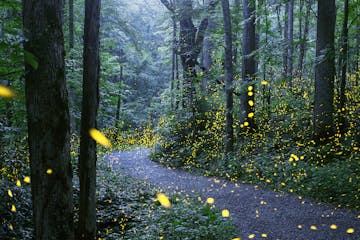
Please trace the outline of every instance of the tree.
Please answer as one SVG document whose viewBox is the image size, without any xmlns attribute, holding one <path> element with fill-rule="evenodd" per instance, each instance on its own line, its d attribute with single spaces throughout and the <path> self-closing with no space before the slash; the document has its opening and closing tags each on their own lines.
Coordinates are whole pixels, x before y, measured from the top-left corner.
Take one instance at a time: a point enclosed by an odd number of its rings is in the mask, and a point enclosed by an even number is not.
<svg viewBox="0 0 360 240">
<path fill-rule="evenodd" d="M 299 28 L 300 26 L 300 35 L 299 33 L 300 39 L 299 56 L 297 70 L 297 76 L 301 79 L 303 75 L 304 69 L 304 59 L 306 58 L 307 42 L 309 31 L 310 14 L 311 8 L 312 0 L 308 0 L 306 6 L 305 21 L 304 26 L 304 30 L 302 33 L 302 17 L 300 17 Z M 300 4 L 300 13 L 303 8 L 303 1 L 301 1 Z"/>
<path fill-rule="evenodd" d="M 71 50 L 74 46 L 74 0 L 69 0 L 69 32 L 69 47 Z"/>
<path fill-rule="evenodd" d="M 225 129 L 226 134 L 225 143 L 225 149 L 227 153 L 233 151 L 234 140 L 233 125 L 233 88 L 232 84 L 233 80 L 233 62 L 232 38 L 231 19 L 229 5 L 229 0 L 222 0 L 222 5 L 224 22 L 225 36 L 225 81 L 226 103 L 226 107 L 225 114 L 226 118 Z"/>
<path fill-rule="evenodd" d="M 25 0 L 23 4 L 23 23 L 25 40 L 24 44 L 25 58 L 25 80 L 28 129 L 28 139 L 30 156 L 32 201 L 33 207 L 34 239 L 54 239 L 74 239 L 73 228 L 72 171 L 70 160 L 70 145 L 69 141 L 70 135 L 69 131 L 70 127 L 67 91 L 65 77 L 64 42 L 62 26 L 63 20 L 62 11 L 63 1 L 33 0 Z"/>
<path fill-rule="evenodd" d="M 243 0 L 243 31 L 242 52 L 243 56 L 242 61 L 242 79 L 244 87 L 241 92 L 241 109 L 242 121 L 245 125 L 249 124 L 248 128 L 251 130 L 255 129 L 254 112 L 255 112 L 254 101 L 254 82 L 256 71 L 256 65 L 254 53 L 256 45 L 255 26 L 255 0 Z"/>
<path fill-rule="evenodd" d="M 289 38 L 288 29 L 289 31 L 288 22 L 288 14 L 289 4 L 288 1 L 285 5 L 284 12 L 285 20 L 283 32 L 283 43 L 284 47 L 283 52 L 283 61 L 282 74 L 282 78 L 286 78 L 287 77 L 288 69 L 288 36 Z M 279 23 L 280 25 L 280 22 Z"/>
<path fill-rule="evenodd" d="M 334 135 L 333 110 L 334 84 L 335 68 L 334 34 L 335 30 L 336 9 L 335 0 L 318 0 L 318 7 L 317 29 L 316 46 L 315 82 L 313 131 L 313 139 L 317 142 L 324 142 L 329 141 L 329 138 Z"/>
<path fill-rule="evenodd" d="M 293 35 L 294 15 L 294 0 L 290 0 L 288 4 L 288 8 L 287 13 L 288 14 L 287 23 L 288 28 L 287 33 L 288 34 L 287 37 L 287 64 L 286 75 L 289 79 L 289 83 L 290 87 L 293 87 L 292 77 L 293 73 L 293 54 L 294 50 L 293 45 Z"/>
<path fill-rule="evenodd" d="M 80 153 L 79 164 L 80 196 L 79 229 L 79 234 L 78 239 L 95 239 L 96 235 L 96 162 L 97 158 L 96 153 L 96 144 L 89 134 L 89 130 L 97 127 L 97 114 L 99 102 L 99 42 L 100 7 L 100 0 L 85 0 L 85 7 L 84 39 L 83 62 L 83 98 L 82 103 L 81 126 Z"/>
<path fill-rule="evenodd" d="M 344 110 L 346 99 L 345 92 L 346 82 L 347 66 L 348 44 L 348 24 L 349 6 L 349 2 L 348 0 L 344 0 L 344 16 L 342 29 L 341 40 L 341 47 L 339 59 L 339 64 L 338 68 L 341 73 L 340 80 L 340 99 L 339 106 L 340 114 L 339 125 L 340 131 L 343 135 L 345 128 L 346 123 L 345 112 L 345 108 Z"/>
<path fill-rule="evenodd" d="M 123 65 L 120 65 L 120 69 L 119 84 L 118 98 L 117 103 L 116 114 L 115 127 L 118 128 L 120 127 L 120 119 L 121 103 L 121 93 L 122 89 L 123 75 Z"/>
<path fill-rule="evenodd" d="M 216 19 L 215 14 L 212 13 L 214 12 L 211 12 L 208 20 L 208 24 L 207 28 L 205 32 L 205 37 L 203 43 L 202 61 L 201 65 L 205 74 L 203 78 L 202 79 L 202 92 L 206 94 L 206 87 L 211 76 L 209 76 L 209 72 L 212 66 L 213 66 L 213 62 L 212 53 L 215 48 L 215 45 L 213 41 L 212 36 L 214 30 L 216 26 Z M 208 0 L 206 1 L 203 0 L 203 5 L 207 4 Z"/>
<path fill-rule="evenodd" d="M 192 0 L 186 0 L 179 2 L 179 10 L 180 32 L 179 42 L 180 48 L 180 55 L 181 61 L 183 68 L 183 74 L 184 80 L 183 87 L 184 91 L 183 96 L 183 107 L 190 109 L 194 112 L 195 110 L 194 97 L 195 99 L 195 89 L 194 80 L 197 75 L 195 66 L 198 64 L 198 57 L 201 51 L 205 34 L 206 29 L 208 24 L 208 18 L 207 16 L 202 19 L 198 27 L 195 27 L 193 20 L 193 5 Z M 175 12 L 175 4 L 166 0 L 160 0 L 171 12 Z M 210 9 L 215 7 L 218 1 L 212 1 L 208 4 Z"/>
</svg>

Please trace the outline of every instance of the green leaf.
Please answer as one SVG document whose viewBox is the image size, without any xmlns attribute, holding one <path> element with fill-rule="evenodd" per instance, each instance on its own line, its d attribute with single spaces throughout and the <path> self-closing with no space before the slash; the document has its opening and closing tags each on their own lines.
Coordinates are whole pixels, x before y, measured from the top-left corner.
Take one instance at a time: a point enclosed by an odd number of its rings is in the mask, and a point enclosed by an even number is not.
<svg viewBox="0 0 360 240">
<path fill-rule="evenodd" d="M 37 70 L 39 63 L 38 65 L 38 60 L 36 56 L 30 52 L 25 50 L 24 51 L 25 62 L 32 66 L 35 70 Z"/>
</svg>

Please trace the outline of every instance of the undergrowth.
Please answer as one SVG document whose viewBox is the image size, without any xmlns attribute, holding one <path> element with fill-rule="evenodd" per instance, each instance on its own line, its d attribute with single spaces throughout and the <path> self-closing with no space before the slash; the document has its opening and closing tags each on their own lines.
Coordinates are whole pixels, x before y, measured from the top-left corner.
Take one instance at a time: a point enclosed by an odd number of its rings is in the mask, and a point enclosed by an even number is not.
<svg viewBox="0 0 360 240">
<path fill-rule="evenodd" d="M 350 76 L 349 81 L 351 88 L 346 95 L 347 101 L 345 108 L 337 110 L 335 114 L 336 134 L 325 144 L 316 143 L 312 139 L 312 120 L 313 88 L 305 89 L 306 83 L 296 84 L 299 79 L 295 79 L 295 84 L 300 87 L 289 90 L 282 82 L 275 82 L 265 85 L 258 84 L 256 93 L 257 99 L 255 117 L 257 128 L 254 132 L 250 132 L 245 125 L 237 120 L 239 116 L 235 114 L 234 128 L 236 137 L 235 150 L 227 155 L 224 151 L 225 127 L 224 100 L 217 90 L 208 101 L 212 105 L 205 111 L 199 111 L 189 117 L 179 111 L 175 114 L 169 114 L 161 119 L 156 130 L 157 140 L 152 149 L 151 159 L 172 168 L 181 168 L 202 174 L 223 177 L 235 181 L 254 184 L 259 184 L 276 191 L 294 193 L 321 201 L 331 203 L 341 207 L 360 209 L 360 136 L 360 87 L 354 83 L 354 78 Z M 338 121 L 340 114 L 344 115 L 346 119 L 346 131 L 340 135 Z M 270 104 L 266 101 L 271 92 L 271 99 Z M 241 105 L 236 102 L 235 106 Z M 335 110 L 337 103 L 335 99 Z"/>
<path fill-rule="evenodd" d="M 108 240 L 123 239 L 135 240 L 146 239 L 231 239 L 237 236 L 237 231 L 232 222 L 231 218 L 223 218 L 220 212 L 214 209 L 212 205 L 178 194 L 168 194 L 172 205 L 170 209 L 163 208 L 156 199 L 156 195 L 162 190 L 136 179 L 119 170 L 113 171 L 101 157 L 98 162 L 97 175 L 97 220 L 98 240 L 104 239 Z M 0 187 L 0 239 L 32 239 L 32 211 L 30 183 L 24 182 L 24 177 L 29 175 L 29 169 L 28 154 L 26 150 L 26 139 L 18 139 L 14 145 L 25 146 L 11 151 L 9 147 L 2 154 L 3 159 L 7 159 L 1 164 Z M 73 135 L 71 141 L 71 155 L 74 168 L 74 219 L 76 227 L 78 220 L 79 184 L 77 176 L 77 161 L 79 142 L 78 136 Z M 135 147 L 149 141 L 139 135 L 144 136 L 144 131 L 134 136 L 128 134 L 126 138 L 121 135 L 119 142 L 113 142 L 115 147 L 126 141 L 128 145 L 124 144 L 122 149 L 128 149 L 133 141 Z M 105 156 L 107 151 L 100 147 L 99 156 Z M 109 130 L 104 130 L 109 135 Z"/>
</svg>

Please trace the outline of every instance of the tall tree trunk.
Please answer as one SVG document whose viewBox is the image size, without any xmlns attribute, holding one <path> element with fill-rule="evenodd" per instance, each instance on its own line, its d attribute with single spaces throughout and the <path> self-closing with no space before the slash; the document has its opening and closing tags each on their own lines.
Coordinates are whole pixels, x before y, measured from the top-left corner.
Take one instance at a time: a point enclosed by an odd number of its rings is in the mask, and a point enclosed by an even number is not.
<svg viewBox="0 0 360 240">
<path fill-rule="evenodd" d="M 251 130 L 255 130 L 254 111 L 255 113 L 254 100 L 255 91 L 254 87 L 255 71 L 256 66 L 254 54 L 255 49 L 256 45 L 255 24 L 255 0 L 243 0 L 243 31 L 242 52 L 243 56 L 242 65 L 242 79 L 244 82 L 244 87 L 241 92 L 241 108 L 242 122 L 245 123 L 245 122 L 249 124 L 248 128 Z"/>
<path fill-rule="evenodd" d="M 360 24 L 358 23 L 357 22 L 356 33 L 356 77 L 357 75 L 355 82 L 355 86 L 358 86 L 360 77 L 360 63 L 359 65 L 360 59 Z"/>
<path fill-rule="evenodd" d="M 265 40 L 264 46 L 265 44 L 265 50 L 264 54 L 265 56 L 263 64 L 263 80 L 268 82 L 267 77 L 267 71 L 268 71 L 267 67 L 269 62 L 271 62 L 272 56 L 271 51 L 269 54 L 269 49 L 267 48 L 269 40 L 268 41 L 269 35 L 269 26 L 268 11 L 267 1 L 262 2 L 264 3 L 265 23 L 265 37 L 264 42 Z M 267 115 L 264 118 L 268 120 L 270 116 L 270 88 L 267 86 L 263 85 L 262 88 L 262 104 L 265 111 Z"/>
<path fill-rule="evenodd" d="M 226 115 L 225 131 L 226 135 L 225 140 L 225 152 L 229 152 L 233 151 L 234 140 L 233 121 L 233 88 L 232 84 L 233 80 L 233 64 L 232 57 L 233 53 L 232 48 L 232 34 L 231 19 L 229 5 L 229 0 L 221 0 L 222 6 L 224 22 L 225 36 L 225 82 L 226 100 L 226 104 L 225 117 Z"/>
<path fill-rule="evenodd" d="M 192 0 L 184 0 L 181 5 L 180 14 L 180 56 L 183 68 L 183 76 L 184 80 L 183 87 L 183 107 L 190 109 L 194 112 L 195 110 L 195 104 L 194 99 L 196 94 L 195 89 L 194 80 L 197 75 L 195 67 L 197 63 L 197 59 L 200 51 L 204 36 L 204 33 L 207 27 L 208 21 L 207 17 L 200 23 L 199 30 L 194 26 L 192 18 L 193 13 Z M 197 38 L 198 35 L 197 32 L 201 33 L 200 34 L 200 39 Z"/>
<path fill-rule="evenodd" d="M 25 0 L 23 4 L 23 23 L 25 40 L 24 44 L 25 56 L 25 83 L 28 130 L 28 138 L 30 157 L 32 202 L 33 208 L 34 239 L 41 240 L 74 239 L 72 185 L 72 169 L 70 159 L 70 133 L 69 112 L 65 77 L 64 42 L 62 26 L 63 18 L 62 12 L 63 0 L 52 1 L 44 0 Z"/>
<path fill-rule="evenodd" d="M 315 77 L 314 113 L 313 128 L 313 139 L 318 143 L 329 141 L 329 138 L 334 135 L 333 108 L 334 86 L 335 66 L 334 57 L 335 59 L 334 42 L 334 38 L 336 14 L 335 0 L 318 0 L 317 36 L 316 41 L 316 54 Z"/>
<path fill-rule="evenodd" d="M 69 0 L 69 47 L 71 50 L 74 46 L 74 0 Z"/>
<path fill-rule="evenodd" d="M 179 3 L 180 38 L 179 40 L 180 50 L 180 55 L 181 61 L 183 68 L 183 76 L 184 80 L 183 85 L 183 107 L 189 109 L 194 113 L 195 109 L 195 87 L 194 80 L 197 75 L 195 67 L 198 63 L 197 60 L 203 46 L 203 41 L 205 36 L 205 32 L 208 25 L 208 17 L 203 18 L 197 28 L 195 27 L 192 19 L 193 15 L 193 7 L 192 0 L 184 0 Z M 175 7 L 174 3 L 167 0 L 161 0 L 164 6 L 168 8 L 171 12 L 175 13 Z M 217 2 L 212 0 L 209 4 L 209 9 L 212 9 L 216 6 Z"/>
<path fill-rule="evenodd" d="M 79 234 L 78 239 L 95 239 L 96 235 L 96 162 L 97 158 L 96 153 L 96 144 L 89 134 L 89 129 L 97 127 L 97 117 L 99 101 L 99 71 L 100 67 L 99 56 L 99 34 L 100 12 L 100 0 L 86 0 L 85 5 L 84 45 L 83 60 L 84 64 L 83 77 L 83 97 L 82 104 L 81 127 L 80 152 L 80 167 L 79 171 L 80 175 L 80 198 L 79 221 Z"/>
<path fill-rule="evenodd" d="M 341 50 L 339 60 L 339 69 L 341 69 L 340 88 L 340 100 L 339 104 L 340 116 L 340 120 L 339 124 L 340 132 L 343 134 L 345 130 L 346 121 L 345 114 L 346 114 L 345 109 L 344 110 L 346 100 L 345 91 L 346 83 L 347 65 L 348 43 L 348 28 L 349 2 L 348 0 L 344 0 L 344 15 L 341 38 L 342 42 L 341 46 Z"/>
<path fill-rule="evenodd" d="M 175 56 L 175 71 L 176 87 L 176 96 L 175 105 L 175 109 L 178 110 L 180 105 L 180 99 L 179 94 L 181 86 L 182 82 L 181 84 L 179 73 L 179 58 L 177 53 Z"/>
<path fill-rule="evenodd" d="M 170 90 L 171 98 L 171 110 L 174 110 L 175 106 L 173 105 L 175 104 L 174 99 L 175 78 L 176 73 L 175 72 L 176 68 L 175 63 L 176 65 L 176 58 L 177 52 L 176 54 L 177 48 L 177 25 L 175 15 L 172 16 L 173 27 L 173 31 L 172 48 L 172 63 L 171 82 L 171 92 Z"/>
<path fill-rule="evenodd" d="M 210 69 L 213 65 L 212 52 L 214 48 L 214 44 L 211 39 L 212 35 L 212 31 L 216 25 L 215 20 L 214 18 L 210 16 L 208 19 L 208 24 L 207 28 L 205 32 L 205 35 L 203 43 L 203 53 L 202 66 L 203 70 L 205 73 L 203 78 L 202 79 L 202 90 L 203 94 L 206 94 L 206 89 L 209 77 L 209 71 Z M 208 2 L 208 1 L 204 2 L 207 6 Z M 212 11 L 211 15 L 214 15 Z M 207 14 L 209 13 L 204 13 Z"/>
<path fill-rule="evenodd" d="M 283 53 L 283 61 L 282 74 L 282 78 L 286 78 L 287 77 L 288 69 L 288 31 L 289 30 L 288 23 L 288 13 L 289 5 L 288 1 L 285 5 L 284 12 L 285 19 L 284 30 L 283 35 L 284 33 L 283 42 L 283 48 L 284 46 Z"/>
<path fill-rule="evenodd" d="M 123 75 L 123 67 L 121 64 L 120 68 L 119 85 L 118 97 L 117 106 L 116 117 L 116 121 L 115 125 L 117 129 L 118 128 L 120 127 L 120 119 L 121 103 L 121 93 L 122 89 Z"/>
<path fill-rule="evenodd" d="M 239 47 L 240 49 L 241 47 L 240 42 L 241 38 L 240 40 L 241 19 L 240 16 L 237 16 L 233 18 L 232 25 L 233 37 L 232 41 L 233 53 L 233 66 L 235 66 L 233 74 L 234 77 L 237 73 L 238 72 L 236 67 L 238 62 Z M 241 0 L 235 0 L 234 3 L 234 10 L 232 10 L 236 13 L 240 13 L 241 7 Z"/>
<path fill-rule="evenodd" d="M 300 44 L 299 55 L 297 71 L 298 76 L 301 81 L 304 71 L 304 62 L 306 55 L 307 45 L 307 41 L 309 30 L 309 23 L 311 7 L 312 0 L 308 0 L 310 1 L 307 1 L 305 17 L 304 29 L 303 33 L 300 38 L 301 43 Z"/>
<path fill-rule="evenodd" d="M 69 48 L 70 50 L 74 48 L 74 0 L 70 0 L 68 1 L 69 13 Z M 70 111 L 70 122 L 71 132 L 74 132 L 78 130 L 76 127 L 76 122 L 74 114 L 72 114 L 72 109 L 75 105 L 75 94 L 74 90 L 70 86 L 68 89 L 69 93 Z M 74 64 L 72 60 L 71 62 L 71 66 L 69 67 L 70 75 L 70 79 L 73 74 L 74 70 Z M 70 56 L 71 60 L 73 59 L 73 54 L 71 50 L 70 52 Z"/>
<path fill-rule="evenodd" d="M 287 74 L 286 74 L 289 79 L 289 85 L 291 89 L 293 86 L 293 78 L 292 80 L 293 72 L 293 54 L 294 50 L 293 45 L 293 35 L 294 15 L 294 0 L 290 0 L 288 4 L 288 17 L 287 22 L 288 20 L 287 26 L 288 24 L 288 28 L 287 35 L 288 33 L 287 40 L 288 53 L 287 62 Z"/>
</svg>

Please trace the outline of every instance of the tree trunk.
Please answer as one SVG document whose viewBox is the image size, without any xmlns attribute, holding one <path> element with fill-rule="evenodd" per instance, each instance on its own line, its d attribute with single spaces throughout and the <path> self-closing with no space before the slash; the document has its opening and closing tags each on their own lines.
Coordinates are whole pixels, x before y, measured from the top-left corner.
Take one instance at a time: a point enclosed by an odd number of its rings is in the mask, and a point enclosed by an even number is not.
<svg viewBox="0 0 360 240">
<path fill-rule="evenodd" d="M 41 240 L 74 239 L 72 187 L 72 169 L 70 161 L 70 131 L 69 112 L 65 77 L 64 42 L 62 26 L 63 18 L 62 13 L 63 1 L 33 0 L 23 1 L 23 21 L 25 42 L 24 43 L 25 56 L 32 56 L 25 58 L 25 88 L 28 129 L 28 138 L 30 157 L 32 201 L 33 207 L 34 239 Z"/>
<path fill-rule="evenodd" d="M 335 59 L 334 42 L 334 38 L 336 14 L 335 0 L 318 0 L 317 36 L 316 41 L 316 54 L 315 77 L 314 113 L 313 128 L 313 139 L 318 143 L 329 141 L 329 138 L 334 135 L 333 108 L 334 86 L 335 66 L 334 57 Z"/>
<path fill-rule="evenodd" d="M 207 29 L 206 28 L 203 44 L 203 57 L 202 66 L 204 73 L 205 73 L 203 78 L 202 79 L 202 90 L 203 94 L 206 94 L 206 90 L 207 84 L 209 77 L 209 71 L 213 64 L 213 60 L 211 54 L 214 48 L 214 45 L 211 38 L 212 30 L 214 29 L 215 25 L 215 21 L 216 20 L 211 17 L 209 17 Z"/>
<path fill-rule="evenodd" d="M 199 46 L 202 42 L 201 43 L 196 41 L 197 29 L 194 25 L 192 19 L 193 9 L 191 0 L 184 0 L 181 6 L 180 13 L 180 55 L 183 68 L 183 76 L 184 80 L 183 87 L 183 107 L 194 110 L 195 106 L 194 105 L 195 90 L 194 79 L 197 76 L 195 67 L 197 63 L 197 58 L 200 52 Z M 203 26 L 203 31 L 205 31 L 207 24 L 207 19 L 202 22 Z M 204 36 L 204 34 L 201 35 Z"/>
<path fill-rule="evenodd" d="M 74 0 L 69 0 L 69 47 L 71 50 L 74 46 Z"/>
<path fill-rule="evenodd" d="M 176 21 L 175 16 L 172 16 L 173 27 L 173 31 L 172 48 L 172 63 L 171 78 L 170 95 L 171 97 L 170 102 L 171 106 L 171 110 L 174 110 L 174 97 L 175 79 L 175 70 L 176 46 Z"/>
<path fill-rule="evenodd" d="M 358 86 L 360 77 L 360 68 L 359 64 L 360 60 L 360 24 L 358 23 L 357 22 L 356 33 L 356 65 L 356 76 L 357 76 L 355 80 L 355 86 Z"/>
<path fill-rule="evenodd" d="M 287 40 L 288 53 L 287 62 L 287 74 L 286 74 L 289 81 L 289 85 L 291 89 L 293 86 L 293 82 L 292 78 L 293 74 L 293 54 L 294 50 L 293 45 L 293 34 L 294 14 L 294 0 L 290 0 L 288 4 L 288 22 L 287 24 L 288 28 L 287 35 L 288 33 Z"/>
<path fill-rule="evenodd" d="M 304 69 L 304 62 L 306 55 L 307 45 L 307 41 L 309 30 L 309 21 L 310 17 L 311 5 L 312 0 L 308 1 L 307 2 L 305 18 L 304 29 L 303 33 L 300 38 L 301 42 L 300 44 L 299 55 L 297 71 L 298 76 L 301 81 L 303 75 Z"/>
<path fill-rule="evenodd" d="M 85 5 L 84 45 L 83 59 L 84 63 L 83 82 L 83 99 L 82 104 L 81 127 L 80 152 L 80 167 L 79 171 L 80 175 L 80 194 L 79 229 L 79 234 L 78 239 L 82 239 L 86 240 L 95 239 L 96 235 L 96 162 L 97 158 L 96 153 L 96 144 L 89 134 L 89 129 L 97 127 L 97 116 L 99 101 L 99 33 L 100 8 L 100 0 L 86 0 Z"/>
<path fill-rule="evenodd" d="M 288 1 L 285 5 L 284 11 L 285 21 L 284 30 L 283 35 L 284 33 L 283 42 L 283 61 L 282 74 L 282 78 L 286 78 L 287 77 L 288 69 L 288 32 L 289 28 L 288 23 L 288 14 L 289 4 Z"/>
<path fill-rule="evenodd" d="M 346 81 L 347 65 L 348 41 L 348 21 L 349 9 L 348 4 L 349 4 L 348 0 L 344 0 L 344 16 L 342 30 L 342 35 L 341 37 L 342 41 L 340 54 L 339 61 L 339 69 L 341 69 L 340 86 L 340 100 L 339 104 L 340 116 L 339 128 L 342 135 L 343 134 L 345 130 L 346 120 L 345 113 L 346 115 L 345 108 L 346 97 L 345 94 Z"/>
<path fill-rule="evenodd" d="M 241 99 L 242 123 L 249 123 L 248 129 L 253 130 L 255 129 L 255 123 L 253 115 L 255 111 L 254 105 L 250 103 L 255 101 L 254 100 L 255 91 L 254 87 L 255 71 L 256 66 L 254 54 L 255 49 L 256 45 L 255 24 L 255 0 L 243 0 L 243 33 L 242 52 L 243 56 L 242 65 L 242 79 L 244 83 L 243 86 L 244 86 L 241 92 Z"/>
<path fill-rule="evenodd" d="M 234 140 L 233 127 L 233 88 L 232 84 L 233 78 L 233 66 L 232 57 L 233 53 L 232 48 L 232 32 L 230 12 L 229 5 L 229 0 L 222 0 L 222 7 L 224 20 L 225 38 L 225 82 L 226 100 L 226 104 L 225 117 L 226 115 L 225 131 L 226 135 L 225 140 L 225 150 L 227 153 L 233 151 Z"/>
<path fill-rule="evenodd" d="M 197 60 L 203 46 L 203 41 L 205 36 L 205 32 L 208 25 L 208 17 L 203 18 L 199 24 L 198 28 L 195 27 L 192 19 L 193 15 L 193 7 L 192 0 L 184 0 L 179 3 L 179 10 L 180 32 L 180 37 L 179 41 L 180 49 L 180 55 L 181 61 L 183 68 L 183 76 L 184 80 L 183 85 L 183 108 L 191 109 L 194 114 L 195 108 L 195 87 L 194 80 L 197 75 L 195 67 L 198 63 Z M 175 14 L 175 6 L 174 2 L 170 2 L 167 0 L 160 0 L 166 8 Z M 211 0 L 208 7 L 210 11 L 212 9 L 217 5 L 217 1 Z"/>
<path fill-rule="evenodd" d="M 180 99 L 179 94 L 181 86 L 181 83 L 179 73 L 179 58 L 177 54 L 175 56 L 175 72 L 176 86 L 175 109 L 178 110 L 180 105 Z"/>
<path fill-rule="evenodd" d="M 116 117 L 116 121 L 115 125 L 117 129 L 118 128 L 120 127 L 120 119 L 121 103 L 121 94 L 123 78 L 123 67 L 121 64 L 120 68 L 119 85 L 118 97 L 117 106 Z"/>
<path fill-rule="evenodd" d="M 235 66 L 233 74 L 234 77 L 237 73 L 238 72 L 236 67 L 238 62 L 239 47 L 241 47 L 240 44 L 240 34 L 241 24 L 241 20 L 239 16 L 233 18 L 232 25 L 233 37 L 232 41 L 233 53 L 233 66 Z M 239 0 L 235 0 L 234 3 L 234 10 L 232 10 L 236 13 L 240 13 L 241 5 L 241 1 Z"/>
</svg>

